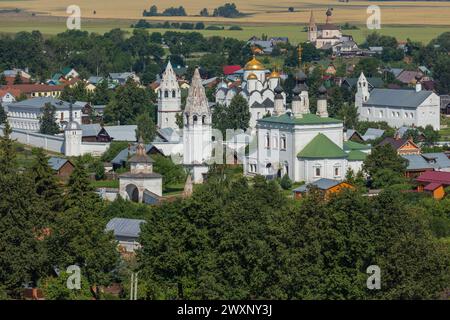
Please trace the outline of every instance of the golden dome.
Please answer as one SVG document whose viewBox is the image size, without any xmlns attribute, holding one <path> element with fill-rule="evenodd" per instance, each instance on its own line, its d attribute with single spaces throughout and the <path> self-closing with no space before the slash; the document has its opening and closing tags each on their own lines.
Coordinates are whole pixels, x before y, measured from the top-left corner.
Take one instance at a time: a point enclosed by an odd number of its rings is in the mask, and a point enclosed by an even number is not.
<svg viewBox="0 0 450 320">
<path fill-rule="evenodd" d="M 258 79 L 256 75 L 254 73 L 250 73 L 247 78 L 247 80 L 257 80 Z"/>
<path fill-rule="evenodd" d="M 264 65 L 255 58 L 255 56 L 253 56 L 253 57 L 245 66 L 245 70 L 265 70 L 265 69 Z"/>
<path fill-rule="evenodd" d="M 269 78 L 280 78 L 280 73 L 274 70 L 274 72 L 273 70 L 269 76 Z"/>
</svg>

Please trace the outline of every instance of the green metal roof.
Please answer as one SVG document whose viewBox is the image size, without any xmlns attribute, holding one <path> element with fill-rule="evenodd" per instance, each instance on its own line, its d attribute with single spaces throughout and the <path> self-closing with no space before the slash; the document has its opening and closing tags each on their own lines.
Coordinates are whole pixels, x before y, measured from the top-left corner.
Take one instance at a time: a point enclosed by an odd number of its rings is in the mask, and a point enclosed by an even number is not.
<svg viewBox="0 0 450 320">
<path fill-rule="evenodd" d="M 318 158 L 322 159 L 327 158 L 344 158 L 348 155 L 337 145 L 328 138 L 328 137 L 321 133 L 319 133 L 306 145 L 304 149 L 299 152 L 297 156 L 300 158 Z"/>
<path fill-rule="evenodd" d="M 63 68 L 61 72 L 64 76 L 70 72 L 73 68 L 69 67 L 64 67 L 66 68 Z"/>
<path fill-rule="evenodd" d="M 326 117 L 320 117 L 314 114 L 304 114 L 302 118 L 292 116 L 294 115 L 284 114 L 279 116 L 275 116 L 259 119 L 258 122 L 265 123 L 291 124 L 294 125 L 304 125 L 327 124 L 335 124 L 342 123 L 342 121 L 337 119 Z"/>
<path fill-rule="evenodd" d="M 367 145 L 359 143 L 352 141 L 348 140 L 350 141 L 345 141 L 343 144 L 344 150 L 366 150 L 371 149 L 371 147 Z"/>
<path fill-rule="evenodd" d="M 357 150 L 353 150 L 348 153 L 348 161 L 363 161 L 366 159 L 367 155 L 367 154 L 361 151 Z"/>
</svg>

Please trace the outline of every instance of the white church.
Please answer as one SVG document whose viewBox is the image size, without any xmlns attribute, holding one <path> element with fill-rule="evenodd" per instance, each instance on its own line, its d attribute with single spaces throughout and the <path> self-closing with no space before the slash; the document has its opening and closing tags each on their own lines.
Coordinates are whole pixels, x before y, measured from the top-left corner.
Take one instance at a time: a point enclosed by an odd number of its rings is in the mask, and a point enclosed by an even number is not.
<svg viewBox="0 0 450 320">
<path fill-rule="evenodd" d="M 420 77 L 416 78 L 416 84 L 415 89 L 384 89 L 375 88 L 370 91 L 367 79 L 362 72 L 357 83 L 357 92 L 355 96 L 355 105 L 358 111 L 360 121 L 373 121 L 378 122 L 383 121 L 387 122 L 389 126 L 397 128 L 405 126 L 410 127 L 425 127 L 430 124 L 436 130 L 440 130 L 440 97 L 432 91 L 424 90 L 420 82 Z"/>
<path fill-rule="evenodd" d="M 309 105 L 308 88 L 305 82 L 307 77 L 301 72 L 296 86 L 293 91 L 294 95 L 290 111 L 286 109 L 283 96 L 279 90 L 275 96 L 275 108 L 273 116 L 257 120 L 257 144 L 256 149 L 251 151 L 244 164 L 244 170 L 246 175 L 260 174 L 270 178 L 281 177 L 287 174 L 291 180 L 298 182 L 303 181 L 310 183 L 323 178 L 338 180 L 343 180 L 350 168 L 355 172 L 360 171 L 365 157 L 370 150 L 358 144 L 345 142 L 344 137 L 343 124 L 341 120 L 330 118 L 327 111 L 327 90 L 322 86 L 319 91 L 316 114 L 310 113 Z"/>
<path fill-rule="evenodd" d="M 265 115 L 273 113 L 275 96 L 276 94 L 275 89 L 280 83 L 280 73 L 275 70 L 271 72 L 254 56 L 245 66 L 241 86 L 229 88 L 225 82 L 221 82 L 218 87 L 215 95 L 216 103 L 229 106 L 233 97 L 239 94 L 247 100 L 250 110 L 251 115 L 250 122 L 250 128 L 254 128 L 256 126 L 257 120 L 263 118 Z M 283 100 L 286 101 L 286 95 L 283 91 Z"/>
</svg>

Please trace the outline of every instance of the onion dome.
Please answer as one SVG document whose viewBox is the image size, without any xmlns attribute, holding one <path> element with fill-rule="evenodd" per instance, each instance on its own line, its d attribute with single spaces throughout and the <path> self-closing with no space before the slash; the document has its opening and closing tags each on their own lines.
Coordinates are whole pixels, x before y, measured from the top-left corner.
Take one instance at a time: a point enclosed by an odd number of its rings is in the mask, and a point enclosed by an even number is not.
<svg viewBox="0 0 450 320">
<path fill-rule="evenodd" d="M 283 95 L 282 94 L 284 90 L 283 89 L 279 82 L 278 85 L 274 88 L 275 96 L 276 99 L 283 99 Z"/>
<path fill-rule="evenodd" d="M 295 74 L 294 76 L 296 80 L 302 82 L 306 81 L 306 75 L 302 70 L 298 70 Z"/>
<path fill-rule="evenodd" d="M 296 96 L 300 95 L 301 91 L 301 89 L 299 85 L 297 85 L 293 88 L 292 92 L 294 96 Z"/>
<path fill-rule="evenodd" d="M 327 90 L 322 84 L 318 90 L 319 94 L 319 96 L 320 98 L 325 99 L 326 99 L 327 94 Z"/>
<path fill-rule="evenodd" d="M 269 78 L 280 78 L 280 73 L 274 70 L 274 72 L 273 70 L 269 76 Z"/>
<path fill-rule="evenodd" d="M 247 76 L 247 80 L 257 80 L 258 79 L 256 75 L 254 73 L 250 73 L 248 77 Z"/>
<path fill-rule="evenodd" d="M 265 70 L 265 69 L 264 65 L 255 58 L 255 56 L 253 56 L 253 58 L 245 65 L 244 69 L 248 71 L 254 70 L 259 71 Z"/>
</svg>

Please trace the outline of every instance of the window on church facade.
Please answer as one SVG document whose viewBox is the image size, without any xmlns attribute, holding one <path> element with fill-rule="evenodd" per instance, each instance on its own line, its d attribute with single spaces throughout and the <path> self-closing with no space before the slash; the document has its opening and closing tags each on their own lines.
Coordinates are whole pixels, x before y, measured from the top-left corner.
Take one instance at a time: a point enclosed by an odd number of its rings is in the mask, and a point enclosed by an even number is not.
<svg viewBox="0 0 450 320">
<path fill-rule="evenodd" d="M 286 140 L 286 136 L 282 135 L 284 136 L 281 136 L 280 148 L 283 150 L 286 150 L 287 145 Z"/>
<path fill-rule="evenodd" d="M 169 97 L 169 93 L 166 89 L 164 94 L 165 98 L 168 98 Z"/>
<path fill-rule="evenodd" d="M 315 167 L 315 175 L 316 177 L 320 177 L 321 175 L 321 168 L 319 167 Z"/>
<path fill-rule="evenodd" d="M 172 92 L 172 98 L 175 98 L 176 97 L 176 93 L 174 89 Z"/>
<path fill-rule="evenodd" d="M 265 142 L 265 146 L 266 148 L 270 148 L 270 137 L 268 133 L 267 132 L 265 139 L 266 137 Z"/>
</svg>

